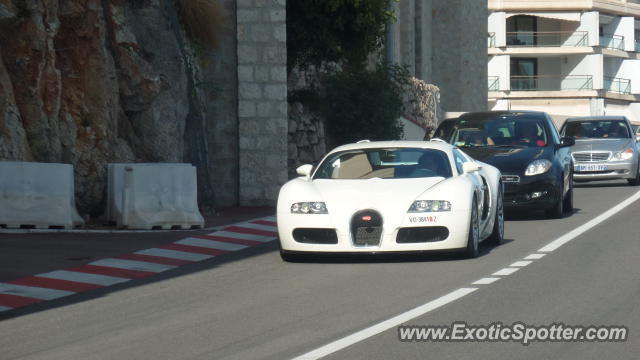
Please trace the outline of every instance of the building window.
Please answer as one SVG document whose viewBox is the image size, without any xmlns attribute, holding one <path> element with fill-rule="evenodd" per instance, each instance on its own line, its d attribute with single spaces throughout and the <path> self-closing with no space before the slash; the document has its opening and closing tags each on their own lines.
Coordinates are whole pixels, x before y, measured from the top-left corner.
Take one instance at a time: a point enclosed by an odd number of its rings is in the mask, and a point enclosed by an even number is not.
<svg viewBox="0 0 640 360">
<path fill-rule="evenodd" d="M 510 63 L 511 85 L 511 90 L 533 90 L 537 88 L 538 72 L 538 61 L 534 58 L 511 58 Z"/>
<path fill-rule="evenodd" d="M 516 46 L 535 46 L 537 42 L 535 34 L 537 31 L 537 19 L 533 16 L 524 16 L 521 15 L 517 16 L 513 16 L 507 19 L 507 45 Z"/>
</svg>

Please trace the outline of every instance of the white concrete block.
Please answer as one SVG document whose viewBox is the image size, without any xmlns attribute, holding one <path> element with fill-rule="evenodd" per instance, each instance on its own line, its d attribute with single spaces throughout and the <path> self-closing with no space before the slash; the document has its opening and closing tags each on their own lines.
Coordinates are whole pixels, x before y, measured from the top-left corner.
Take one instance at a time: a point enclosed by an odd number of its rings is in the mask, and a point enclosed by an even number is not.
<svg viewBox="0 0 640 360">
<path fill-rule="evenodd" d="M 81 225 L 83 221 L 75 208 L 73 167 L 69 164 L 22 162 L 0 162 L 0 225 L 8 228 L 32 227 L 43 229 L 54 227 L 71 228 Z"/>
<path fill-rule="evenodd" d="M 190 164 L 174 164 L 162 163 L 128 164 L 120 163 L 118 164 L 108 164 L 108 185 L 107 216 L 108 220 L 116 222 L 118 227 L 133 229 L 166 229 L 177 228 L 184 229 L 204 227 L 204 220 L 198 209 L 197 200 L 197 187 L 196 168 Z"/>
</svg>

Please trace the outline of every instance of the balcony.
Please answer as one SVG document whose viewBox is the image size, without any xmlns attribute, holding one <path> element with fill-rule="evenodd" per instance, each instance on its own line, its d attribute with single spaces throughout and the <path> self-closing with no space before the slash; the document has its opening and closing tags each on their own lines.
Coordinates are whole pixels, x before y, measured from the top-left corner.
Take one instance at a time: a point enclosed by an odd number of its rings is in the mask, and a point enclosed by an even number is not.
<svg viewBox="0 0 640 360">
<path fill-rule="evenodd" d="M 488 47 L 491 48 L 495 47 L 496 45 L 496 36 L 495 32 L 489 32 L 488 37 Z"/>
<path fill-rule="evenodd" d="M 600 46 L 604 48 L 612 49 L 617 50 L 624 50 L 624 37 L 619 35 L 610 35 L 604 34 L 600 36 Z"/>
<path fill-rule="evenodd" d="M 499 89 L 499 77 L 497 76 L 489 76 L 488 79 L 488 90 L 491 91 L 498 91 Z"/>
<path fill-rule="evenodd" d="M 558 47 L 562 46 L 577 47 L 583 47 L 588 46 L 588 32 L 584 31 L 575 31 L 571 32 L 506 32 L 506 41 L 508 46 L 527 47 Z"/>
<path fill-rule="evenodd" d="M 631 80 L 629 79 L 609 77 L 604 76 L 604 80 L 603 84 L 606 91 L 622 94 L 631 94 Z"/>
<path fill-rule="evenodd" d="M 512 76 L 510 80 L 511 90 L 514 91 L 550 91 L 573 90 L 593 90 L 593 77 L 590 75 L 569 75 L 565 76 L 555 75 L 540 75 L 538 76 Z"/>
</svg>

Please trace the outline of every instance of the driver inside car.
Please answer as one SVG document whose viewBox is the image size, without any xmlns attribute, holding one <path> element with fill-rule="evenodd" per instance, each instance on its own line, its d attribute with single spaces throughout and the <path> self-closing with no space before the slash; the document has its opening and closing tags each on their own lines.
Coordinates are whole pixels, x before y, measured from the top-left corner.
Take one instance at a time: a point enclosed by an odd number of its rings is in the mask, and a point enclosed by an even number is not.
<svg viewBox="0 0 640 360">
<path fill-rule="evenodd" d="M 538 128 L 535 123 L 525 122 L 520 122 L 515 124 L 514 134 L 515 138 L 514 144 L 527 144 L 542 147 L 546 145 L 545 141 L 538 135 Z"/>
</svg>

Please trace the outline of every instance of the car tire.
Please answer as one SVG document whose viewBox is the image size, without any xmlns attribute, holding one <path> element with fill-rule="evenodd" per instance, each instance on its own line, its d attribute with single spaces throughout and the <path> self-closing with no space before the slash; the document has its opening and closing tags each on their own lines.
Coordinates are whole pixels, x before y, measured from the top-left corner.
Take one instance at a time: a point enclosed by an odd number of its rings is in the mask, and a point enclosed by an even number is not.
<svg viewBox="0 0 640 360">
<path fill-rule="evenodd" d="M 561 183 L 559 194 L 560 192 L 560 198 L 558 199 L 556 204 L 550 209 L 546 211 L 546 214 L 547 218 L 554 219 L 559 219 L 563 217 L 564 211 L 564 207 L 565 197 L 563 196 L 564 188 L 564 180 L 562 180 L 562 185 Z"/>
<path fill-rule="evenodd" d="M 563 210 L 565 213 L 569 213 L 573 212 L 573 189 L 574 191 L 573 184 L 573 174 L 572 172 L 570 178 L 569 176 L 570 181 L 569 186 L 569 190 L 566 196 L 565 197 L 563 206 Z"/>
<path fill-rule="evenodd" d="M 477 206 L 477 201 L 474 196 L 474 198 L 472 202 L 472 206 L 470 218 L 469 233 L 468 237 L 467 246 L 464 252 L 465 258 L 475 258 L 480 254 L 478 249 L 479 245 L 479 218 Z"/>
<path fill-rule="evenodd" d="M 503 187 L 500 182 L 497 198 L 496 209 L 494 224 L 492 233 L 488 239 L 489 243 L 496 246 L 500 245 L 504 243 L 504 214 L 503 191 Z"/>
</svg>

